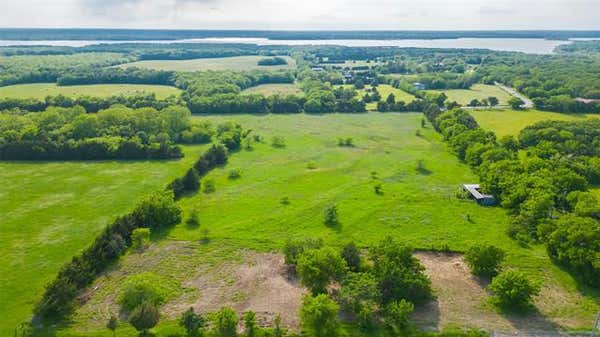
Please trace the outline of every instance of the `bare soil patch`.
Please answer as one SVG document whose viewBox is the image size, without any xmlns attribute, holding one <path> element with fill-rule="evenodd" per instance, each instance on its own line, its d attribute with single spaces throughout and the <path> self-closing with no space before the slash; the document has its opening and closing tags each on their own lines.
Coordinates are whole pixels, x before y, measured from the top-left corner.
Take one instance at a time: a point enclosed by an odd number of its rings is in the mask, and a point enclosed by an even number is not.
<svg viewBox="0 0 600 337">
<path fill-rule="evenodd" d="M 487 282 L 471 275 L 468 267 L 460 254 L 447 254 L 428 252 L 417 252 L 416 256 L 426 268 L 426 272 L 431 279 L 437 299 L 423 306 L 416 309 L 413 318 L 420 327 L 427 330 L 440 330 L 447 327 L 457 326 L 509 332 L 517 335 L 529 331 L 537 331 L 556 332 L 557 328 L 554 323 L 549 321 L 542 315 L 536 312 L 524 315 L 506 314 L 499 313 L 488 301 L 490 295 L 485 288 Z"/>
<path fill-rule="evenodd" d="M 197 289 L 198 294 L 193 301 L 183 299 L 177 300 L 165 307 L 166 311 L 180 312 L 191 306 L 199 312 L 207 312 L 219 310 L 222 306 L 229 306 L 241 315 L 245 311 L 251 310 L 256 312 L 259 320 L 259 325 L 270 326 L 277 314 L 281 315 L 282 325 L 289 329 L 295 329 L 298 325 L 298 317 L 302 296 L 308 291 L 299 284 L 297 279 L 289 276 L 284 261 L 283 255 L 272 253 L 259 253 L 246 251 L 242 253 L 243 262 L 239 264 L 226 264 L 219 266 L 208 273 L 200 271 L 197 277 L 183 283 L 183 287 Z"/>
</svg>

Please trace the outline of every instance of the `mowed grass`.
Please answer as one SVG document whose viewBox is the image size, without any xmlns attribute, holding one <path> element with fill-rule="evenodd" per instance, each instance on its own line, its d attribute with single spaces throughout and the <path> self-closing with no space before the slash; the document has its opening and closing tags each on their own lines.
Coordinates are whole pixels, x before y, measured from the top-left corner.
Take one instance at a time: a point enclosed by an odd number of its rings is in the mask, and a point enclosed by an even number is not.
<svg viewBox="0 0 600 337">
<path fill-rule="evenodd" d="M 264 84 L 252 87 L 251 87 L 242 91 L 242 94 L 260 94 L 265 96 L 282 95 L 282 96 L 289 95 L 303 95 L 302 90 L 295 84 Z"/>
<path fill-rule="evenodd" d="M 260 70 L 271 70 L 294 69 L 297 67 L 294 59 L 288 56 L 283 56 L 288 63 L 287 65 L 267 66 L 258 66 L 257 61 L 268 57 L 262 56 L 239 56 L 237 57 L 209 58 L 186 60 L 163 60 L 141 61 L 123 64 L 118 67 L 125 68 L 133 67 L 172 71 L 193 71 L 216 70 L 230 70 L 237 71 Z"/>
<path fill-rule="evenodd" d="M 163 99 L 171 95 L 180 96 L 181 90 L 175 87 L 159 85 L 118 84 L 79 85 L 69 86 L 58 86 L 53 83 L 37 83 L 35 84 L 23 84 L 0 87 L 0 98 L 26 98 L 43 99 L 48 96 L 62 95 L 74 98 L 80 96 L 109 97 L 115 95 L 129 95 L 143 93 L 154 93 L 158 99 Z"/>
<path fill-rule="evenodd" d="M 437 92 L 435 93 L 444 92 L 448 97 L 448 101 L 455 101 L 462 105 L 467 105 L 474 99 L 482 100 L 491 97 L 497 97 L 500 105 L 507 105 L 511 97 L 507 92 L 494 85 L 475 84 L 469 89 L 436 90 L 428 90 L 428 92 Z"/>
<path fill-rule="evenodd" d="M 232 155 L 227 165 L 212 172 L 204 179 L 214 179 L 216 191 L 210 194 L 200 193 L 180 200 L 185 213 L 184 220 L 194 209 L 198 212 L 200 227 L 190 227 L 183 223 L 176 226 L 157 243 L 168 256 L 158 257 L 133 255 L 122 262 L 117 270 L 98 281 L 100 289 L 74 317 L 74 324 L 57 336 L 91 336 L 101 331 L 112 310 L 118 310 L 114 303 L 114 294 L 120 293 L 122 276 L 149 270 L 182 284 L 181 296 L 176 302 L 165 304 L 164 318 L 157 330 L 164 331 L 176 325 L 174 318 L 198 296 L 198 290 L 187 288 L 192 277 L 216 277 L 202 272 L 204 265 L 235 260 L 235 250 L 279 251 L 287 240 L 293 238 L 322 238 L 326 244 L 338 247 L 353 239 L 362 248 L 373 246 L 388 236 L 413 247 L 426 250 L 446 248 L 463 251 L 475 243 L 491 243 L 508 251 L 507 267 L 520 269 L 543 281 L 544 293 L 536 302 L 537 309 L 550 321 L 568 328 L 588 328 L 600 307 L 597 293 L 581 288 L 569 274 L 552 264 L 542 246 L 522 247 L 505 235 L 510 218 L 503 209 L 479 207 L 474 201 L 456 199 L 455 192 L 462 183 L 477 182 L 477 178 L 466 165 L 460 163 L 431 128 L 420 129 L 421 114 L 370 113 L 358 115 L 251 115 L 207 116 L 213 122 L 236 121 L 265 139 L 251 150 L 242 150 Z M 338 206 L 340 225 L 332 229 L 323 224 L 323 212 L 332 203 Z M 339 147 L 336 140 L 341 137 L 353 137 L 355 147 Z M 284 137 L 285 148 L 273 148 L 270 143 L 274 136 Z M 229 172 L 234 169 L 242 170 L 240 179 L 229 179 Z M 126 323 L 119 336 L 136 335 Z M 172 250 L 179 243 L 187 248 L 180 254 Z M 383 195 L 376 194 L 373 187 L 379 184 L 383 187 Z M 459 326 L 468 325 L 469 317 L 453 323 Z M 479 303 L 481 310 L 495 310 L 486 303 Z M 211 289 L 209 296 L 219 296 L 219 289 Z M 448 291 L 452 292 L 452 282 L 448 282 Z M 206 237 L 209 243 L 201 244 Z M 182 308 L 175 313 L 172 308 Z"/>
<path fill-rule="evenodd" d="M 476 109 L 468 111 L 477 121 L 481 127 L 495 132 L 497 136 L 501 137 L 507 135 L 518 135 L 520 131 L 529 125 L 542 121 L 548 120 L 571 121 L 579 121 L 591 118 L 600 118 L 600 115 L 586 114 L 567 114 L 543 111 L 536 110 L 532 109 L 528 110 L 483 110 Z"/>
<path fill-rule="evenodd" d="M 12 336 L 16 325 L 29 319 L 36 301 L 41 298 L 45 285 L 53 279 L 62 265 L 91 243 L 102 229 L 113 221 L 115 217 L 129 211 L 145 196 L 163 188 L 175 177 L 183 175 L 206 146 L 184 147 L 186 158 L 176 161 L 129 161 L 73 162 L 0 162 L 0 242 L 0 336 Z"/>
</svg>

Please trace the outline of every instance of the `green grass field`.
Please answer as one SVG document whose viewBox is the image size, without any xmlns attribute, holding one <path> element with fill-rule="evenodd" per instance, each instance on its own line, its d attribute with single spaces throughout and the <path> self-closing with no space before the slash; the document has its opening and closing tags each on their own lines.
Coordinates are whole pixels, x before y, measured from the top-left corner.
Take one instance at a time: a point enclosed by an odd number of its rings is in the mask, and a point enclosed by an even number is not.
<svg viewBox="0 0 600 337">
<path fill-rule="evenodd" d="M 117 84 L 80 85 L 70 86 L 58 86 L 53 83 L 37 83 L 35 84 L 22 84 L 3 87 L 0 87 L 0 98 L 28 98 L 43 99 L 48 96 L 64 95 L 70 97 L 86 96 L 103 97 L 107 97 L 115 95 L 129 95 L 139 93 L 154 93 L 158 99 L 163 99 L 171 95 L 180 96 L 181 90 L 175 87 L 158 85 Z"/>
<path fill-rule="evenodd" d="M 533 110 L 483 110 L 475 109 L 469 111 L 477 121 L 481 127 L 495 132 L 497 136 L 501 137 L 507 135 L 518 135 L 521 130 L 527 126 L 545 120 L 560 120 L 564 121 L 579 120 L 584 120 L 587 118 L 600 118 L 600 115 L 586 114 L 565 114 L 552 112 Z"/>
<path fill-rule="evenodd" d="M 57 336 L 71 336 L 98 335 L 114 307 L 114 295 L 120 291 L 123 277 L 149 269 L 184 285 L 174 303 L 166 303 L 163 323 L 158 328 L 159 332 L 175 325 L 174 317 L 199 295 L 197 291 L 187 288 L 199 270 L 218 261 L 236 260 L 236 251 L 278 251 L 287 239 L 308 237 L 321 238 L 329 245 L 339 246 L 352 239 L 361 247 L 369 247 L 388 236 L 419 249 L 448 247 L 453 250 L 464 250 L 478 241 L 492 243 L 508 251 L 507 266 L 521 269 L 544 281 L 544 295 L 536 301 L 537 308 L 548 320 L 570 328 L 588 327 L 600 307 L 598 294 L 591 294 L 585 289 L 580 290 L 571 276 L 552 264 L 542 246 L 522 247 L 505 234 L 510 219 L 502 208 L 484 208 L 471 201 L 456 199 L 455 192 L 461 184 L 477 182 L 477 178 L 465 164 L 460 163 L 431 128 L 420 129 L 421 114 L 370 113 L 358 115 L 254 115 L 206 116 L 214 123 L 230 120 L 238 122 L 265 139 L 251 150 L 242 150 L 232 155 L 227 166 L 215 170 L 206 178 L 215 180 L 216 191 L 210 194 L 200 193 L 179 201 L 188 215 L 194 208 L 199 213 L 200 227 L 191 228 L 183 223 L 174 227 L 149 253 L 128 255 L 117 268 L 94 284 L 101 290 L 93 293 L 87 305 L 78 310 L 71 325 Z M 323 225 L 323 211 L 333 203 L 337 204 L 341 225 L 335 229 Z M 338 147 L 338 137 L 353 137 L 355 147 Z M 283 149 L 269 145 L 274 136 L 284 137 L 286 145 Z M 118 336 L 134 336 L 133 330 L 124 323 Z M 241 169 L 241 178 L 232 180 L 227 177 L 231 169 Z M 384 195 L 374 194 L 375 184 L 383 185 Z M 197 243 L 206 235 L 210 238 L 207 244 Z M 290 204 L 282 204 L 283 197 L 288 199 Z M 235 297 L 245 299 L 243 291 Z M 494 310 L 482 304 L 482 310 Z M 465 318 L 456 324 L 461 325 L 469 318 Z"/>
<path fill-rule="evenodd" d="M 295 84 L 263 84 L 257 86 L 251 87 L 243 91 L 242 90 L 242 94 L 260 94 L 266 96 L 270 96 L 278 94 L 279 95 L 303 95 L 302 90 Z"/>
<path fill-rule="evenodd" d="M 236 57 L 209 58 L 186 60 L 175 60 L 141 61 L 123 64 L 118 67 L 122 68 L 135 67 L 171 71 L 192 71 L 215 70 L 230 70 L 237 71 L 260 70 L 271 70 L 294 69 L 296 68 L 295 60 L 289 56 L 284 56 L 288 63 L 287 65 L 267 66 L 258 66 L 257 62 L 266 57 L 260 56 L 240 56 Z"/>
<path fill-rule="evenodd" d="M 508 102 L 511 97 L 510 95 L 498 87 L 493 85 L 475 84 L 470 89 L 462 90 L 464 89 L 441 90 L 429 90 L 429 92 L 444 92 L 448 97 L 448 101 L 455 101 L 461 105 L 465 105 L 470 104 L 471 100 L 476 99 L 481 100 L 490 97 L 495 97 L 499 99 L 499 105 L 508 105 Z"/>
<path fill-rule="evenodd" d="M 0 336 L 11 336 L 16 325 L 30 318 L 33 306 L 43 293 L 45 285 L 55 277 L 60 267 L 92 242 L 101 229 L 112 222 L 116 216 L 124 214 L 132 209 L 141 198 L 166 186 L 174 177 L 183 175 L 206 146 L 184 147 L 186 157 L 180 161 L 81 162 L 0 162 L 0 215 L 0 276 Z"/>
</svg>

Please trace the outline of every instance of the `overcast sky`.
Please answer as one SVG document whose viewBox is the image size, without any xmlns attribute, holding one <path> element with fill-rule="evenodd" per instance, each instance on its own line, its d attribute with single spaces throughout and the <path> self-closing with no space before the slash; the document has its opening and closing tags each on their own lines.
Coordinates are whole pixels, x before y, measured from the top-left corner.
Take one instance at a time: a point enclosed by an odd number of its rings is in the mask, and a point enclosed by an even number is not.
<svg viewBox="0 0 600 337">
<path fill-rule="evenodd" d="M 363 29 L 418 30 L 525 29 L 600 29 L 600 0 L 0 0 L 0 27 L 100 27 L 171 29 Z"/>
</svg>

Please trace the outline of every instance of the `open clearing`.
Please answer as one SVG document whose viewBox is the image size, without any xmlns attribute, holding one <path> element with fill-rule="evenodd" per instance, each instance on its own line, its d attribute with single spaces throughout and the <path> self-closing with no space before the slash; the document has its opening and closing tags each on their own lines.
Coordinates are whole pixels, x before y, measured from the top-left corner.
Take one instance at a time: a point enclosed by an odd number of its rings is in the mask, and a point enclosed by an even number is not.
<svg viewBox="0 0 600 337">
<path fill-rule="evenodd" d="M 338 247 L 352 239 L 362 248 L 371 247 L 389 234 L 399 241 L 424 250 L 443 247 L 461 251 L 478 242 L 490 242 L 506 250 L 508 267 L 518 268 L 544 281 L 543 295 L 535 302 L 540 313 L 525 319 L 539 319 L 567 328 L 589 328 L 600 306 L 598 294 L 579 286 L 570 275 L 552 264 L 542 246 L 522 247 L 505 235 L 510 220 L 503 209 L 479 207 L 476 203 L 457 199 L 454 194 L 461 183 L 478 181 L 467 166 L 459 162 L 430 127 L 421 130 L 421 136 L 415 135 L 423 115 L 415 113 L 371 113 L 351 115 L 334 114 L 320 115 L 240 115 L 203 117 L 215 123 L 229 120 L 238 122 L 262 137 L 263 142 L 255 144 L 253 150 L 242 150 L 232 155 L 227 166 L 212 171 L 207 178 L 215 180 L 216 191 L 210 194 L 200 193 L 180 200 L 187 216 L 195 208 L 199 215 L 200 227 L 189 227 L 183 222 L 154 240 L 154 244 L 146 253 L 130 253 L 112 270 L 98 280 L 86 298 L 87 302 L 73 317 L 73 323 L 56 336 L 91 335 L 103 330 L 106 320 L 115 309 L 114 300 L 124 276 L 149 271 L 178 282 L 181 288 L 162 308 L 164 318 L 157 329 L 161 333 L 178 328 L 174 318 L 189 305 L 212 307 L 217 303 L 230 304 L 238 310 L 253 309 L 266 321 L 273 315 L 264 311 L 265 303 L 293 303 L 294 299 L 282 299 L 281 294 L 263 293 L 260 287 L 252 288 L 249 284 L 277 285 L 292 291 L 290 296 L 298 296 L 301 291 L 294 282 L 281 277 L 281 265 L 276 254 L 287 239 L 305 237 L 322 238 L 326 244 Z M 451 300 L 468 295 L 484 299 L 483 289 L 470 294 L 473 285 L 464 270 L 450 276 L 453 281 L 433 279 L 437 285 L 441 318 L 429 325 L 461 325 L 471 318 L 454 316 L 448 312 L 461 304 Z M 492 308 L 474 303 L 469 311 L 483 328 L 493 327 L 484 317 L 497 317 Z M 323 210 L 332 203 L 337 203 L 341 224 L 337 229 L 323 226 Z M 338 147 L 338 137 L 353 137 L 355 147 Z M 273 136 L 285 137 L 285 148 L 275 148 L 270 145 Z M 231 169 L 241 169 L 241 178 L 232 180 L 227 177 Z M 131 327 L 123 327 L 118 336 L 135 336 Z M 507 317 L 498 328 L 517 326 Z M 384 195 L 374 194 L 374 185 L 383 185 Z M 446 268 L 455 262 L 451 260 L 440 264 L 440 268 Z M 423 160 L 423 168 L 417 169 L 418 160 Z M 282 307 L 283 314 L 294 309 Z M 289 204 L 282 204 L 282 198 L 288 198 Z"/>
<path fill-rule="evenodd" d="M 295 84 L 264 84 L 252 87 L 251 87 L 243 91 L 242 94 L 260 94 L 265 96 L 282 95 L 303 95 L 302 90 Z"/>
<path fill-rule="evenodd" d="M 127 213 L 146 195 L 162 188 L 175 177 L 183 175 L 206 146 L 183 147 L 186 157 L 178 161 L 111 161 L 87 162 L 0 162 L 0 215 L 0 276 L 0 318 L 0 336 L 11 336 L 16 325 L 30 318 L 32 308 L 43 292 L 45 285 L 54 278 L 60 267 L 93 241 L 97 234 L 117 216 Z"/>
<path fill-rule="evenodd" d="M 448 97 L 448 101 L 455 101 L 462 105 L 467 105 L 474 99 L 482 100 L 491 97 L 496 97 L 499 101 L 499 105 L 508 105 L 508 102 L 511 97 L 509 94 L 500 88 L 494 85 L 475 84 L 469 89 L 436 90 L 427 90 L 430 92 L 444 92 Z"/>
<path fill-rule="evenodd" d="M 237 71 L 260 70 L 271 70 L 294 69 L 297 67 L 294 59 L 288 56 L 282 56 L 288 63 L 287 65 L 265 66 L 260 66 L 256 63 L 261 59 L 268 58 L 267 56 L 238 56 L 236 57 L 208 58 L 187 60 L 163 60 L 141 61 L 123 64 L 118 67 L 124 68 L 135 67 L 171 71 L 192 71 L 215 70 L 230 70 Z"/>
<path fill-rule="evenodd" d="M 498 137 L 509 135 L 518 135 L 520 131 L 529 125 L 546 120 L 555 120 L 570 121 L 583 120 L 587 118 L 600 118 L 600 115 L 586 114 L 567 114 L 543 111 L 535 110 L 485 110 L 473 109 L 468 112 L 477 120 L 481 127 L 495 132 Z"/>
<path fill-rule="evenodd" d="M 48 96 L 62 95 L 74 98 L 80 96 L 109 97 L 115 95 L 129 95 L 141 93 L 154 93 L 158 99 L 163 99 L 171 95 L 180 96 L 181 90 L 175 87 L 159 85 L 118 84 L 79 85 L 69 86 L 58 86 L 53 83 L 37 83 L 35 84 L 23 84 L 0 87 L 0 98 L 26 98 L 43 99 Z"/>
<path fill-rule="evenodd" d="M 406 103 L 411 102 L 416 99 L 413 95 L 402 90 L 386 84 L 377 85 L 377 89 L 380 94 L 383 101 L 385 101 L 390 94 L 393 93 L 397 102 L 402 101 Z M 366 84 L 365 89 L 357 90 L 358 94 L 358 98 L 362 98 L 367 92 L 366 90 L 371 88 L 371 86 Z M 367 110 L 372 111 L 377 110 L 377 102 L 371 102 L 366 105 Z M 353 85 L 344 85 L 344 87 L 349 88 L 353 88 Z"/>
</svg>

